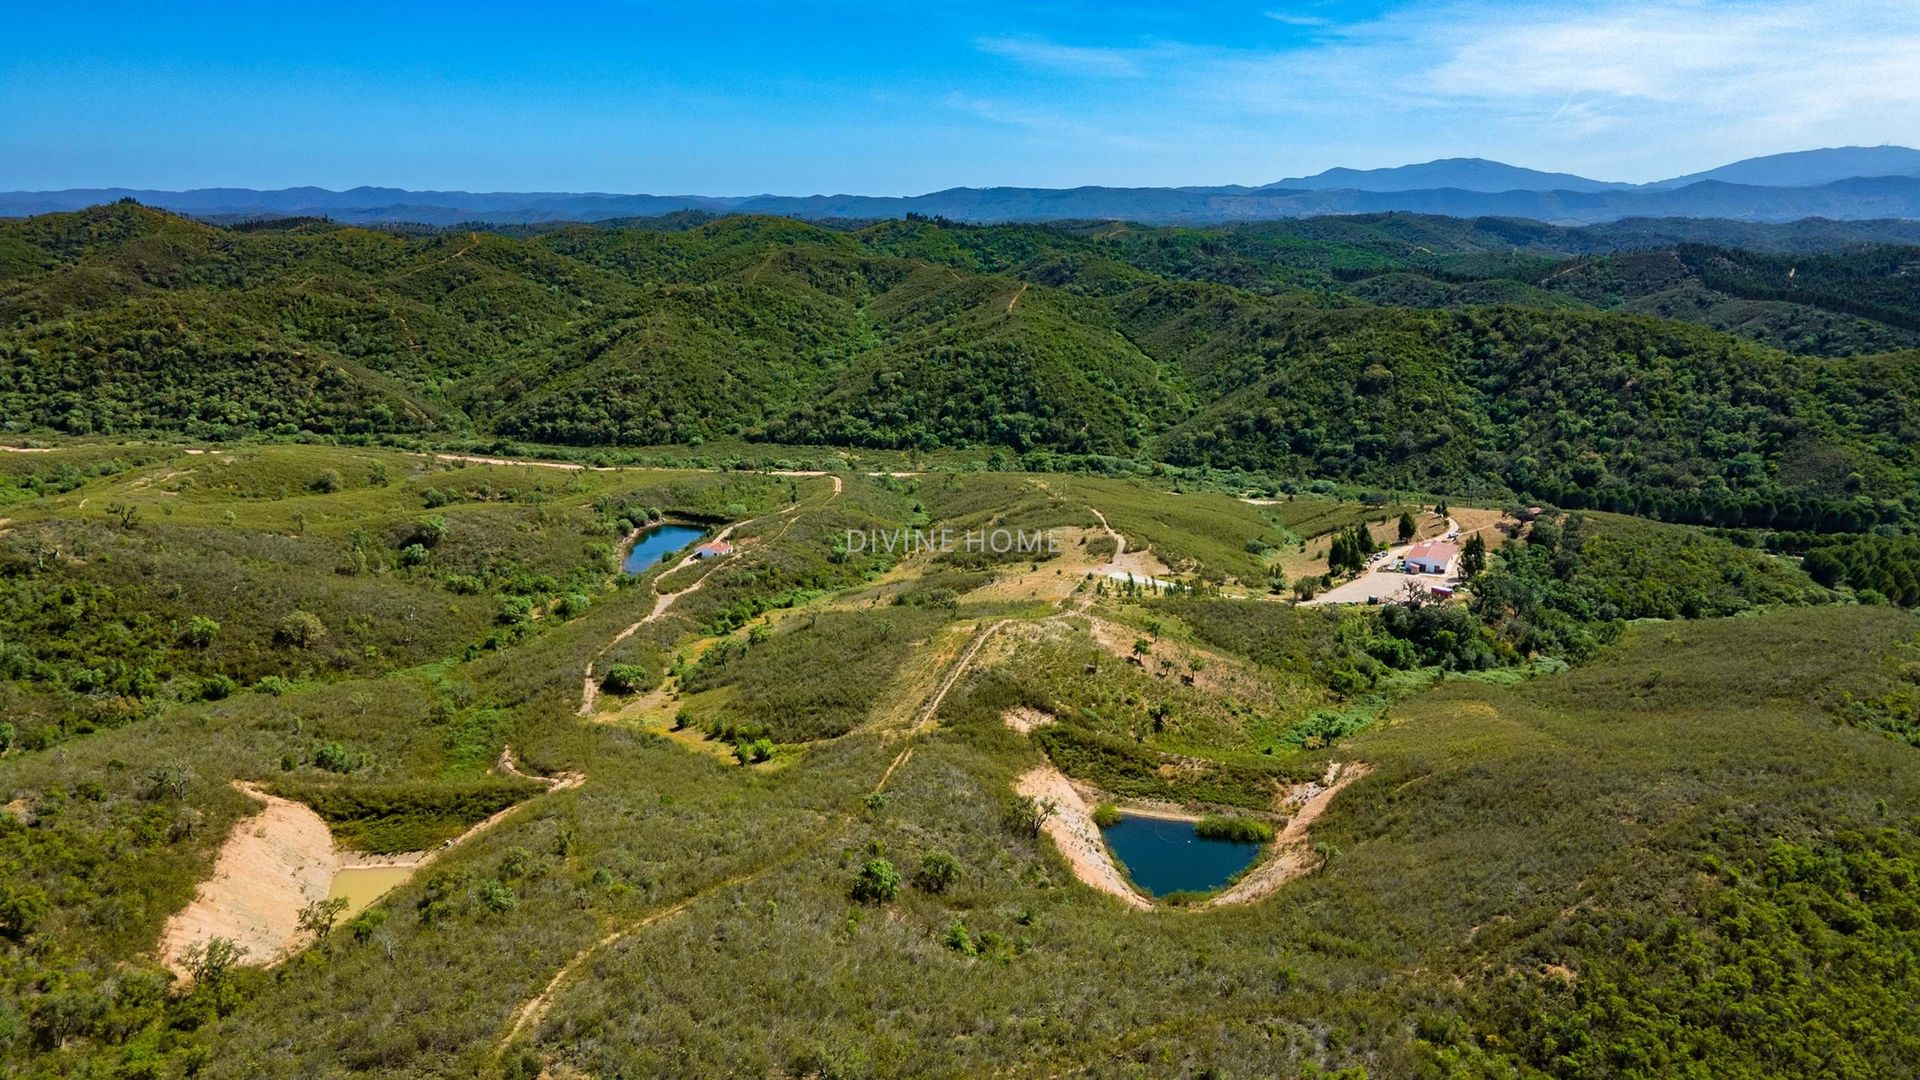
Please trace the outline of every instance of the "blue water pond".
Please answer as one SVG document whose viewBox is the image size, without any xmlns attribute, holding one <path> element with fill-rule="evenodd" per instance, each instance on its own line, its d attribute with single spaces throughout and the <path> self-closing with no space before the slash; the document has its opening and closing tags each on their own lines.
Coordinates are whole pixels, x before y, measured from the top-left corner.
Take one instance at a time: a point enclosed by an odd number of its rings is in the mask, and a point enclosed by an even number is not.
<svg viewBox="0 0 1920 1080">
<path fill-rule="evenodd" d="M 642 573 L 656 565 L 668 556 L 677 553 L 697 541 L 705 532 L 700 528 L 675 524 L 663 524 L 650 528 L 641 534 L 628 552 L 623 562 L 623 570 L 630 574 Z"/>
<path fill-rule="evenodd" d="M 1105 842 L 1136 884 L 1149 895 L 1161 896 L 1178 891 L 1209 892 L 1224 886 L 1259 856 L 1263 843 L 1206 839 L 1195 835 L 1195 822 L 1147 816 L 1123 814 L 1118 822 L 1104 830 Z"/>
</svg>

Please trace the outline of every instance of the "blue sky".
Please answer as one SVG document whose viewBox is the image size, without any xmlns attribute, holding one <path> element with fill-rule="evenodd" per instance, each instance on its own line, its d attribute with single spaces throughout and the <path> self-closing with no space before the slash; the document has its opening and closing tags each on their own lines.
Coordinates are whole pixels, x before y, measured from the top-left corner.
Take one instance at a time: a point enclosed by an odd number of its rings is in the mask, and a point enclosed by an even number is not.
<svg viewBox="0 0 1920 1080">
<path fill-rule="evenodd" d="M 1449 156 L 1479 156 L 1610 179 L 1651 180 L 1764 153 L 1837 144 L 1920 143 L 1920 4 L 1909 0 L 1617 0 L 1611 3 L 1285 0 L 1245 3 L 820 3 L 326 4 L 29 4 L 0 0 L 0 189 L 297 185 L 734 194 L 915 193 L 957 185 L 1256 184 L 1336 166 L 1375 167 Z"/>
</svg>

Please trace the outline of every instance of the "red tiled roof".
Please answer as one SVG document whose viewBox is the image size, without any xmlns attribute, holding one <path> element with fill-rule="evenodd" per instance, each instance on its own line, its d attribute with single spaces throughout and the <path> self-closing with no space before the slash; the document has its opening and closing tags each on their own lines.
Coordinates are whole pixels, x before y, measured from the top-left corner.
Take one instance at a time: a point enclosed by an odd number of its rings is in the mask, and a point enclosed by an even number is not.
<svg viewBox="0 0 1920 1080">
<path fill-rule="evenodd" d="M 1426 541 L 1412 546 L 1404 557 L 1409 561 L 1444 563 L 1453 561 L 1458 556 L 1458 548 L 1454 544 L 1441 541 Z"/>
</svg>

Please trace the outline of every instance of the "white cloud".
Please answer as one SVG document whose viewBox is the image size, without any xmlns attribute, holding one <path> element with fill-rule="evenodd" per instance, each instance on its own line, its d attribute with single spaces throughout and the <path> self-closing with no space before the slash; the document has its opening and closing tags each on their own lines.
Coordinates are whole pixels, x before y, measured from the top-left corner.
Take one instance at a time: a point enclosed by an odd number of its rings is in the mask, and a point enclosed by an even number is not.
<svg viewBox="0 0 1920 1080">
<path fill-rule="evenodd" d="M 1025 65 L 1087 76 L 1112 77 L 1134 77 L 1141 74 L 1138 60 L 1147 54 L 1140 50 L 1070 46 L 1029 38 L 990 37 L 981 39 L 976 44 L 984 51 Z"/>
<path fill-rule="evenodd" d="M 1033 39 L 988 39 L 979 47 L 1032 66 L 1083 77 L 1133 77 L 1143 90 L 1109 111 L 1095 101 L 1076 122 L 1119 129 L 1160 116 L 1201 116 L 1216 129 L 1232 126 L 1254 138 L 1269 133 L 1327 143 L 1323 164 L 1394 164 L 1447 153 L 1501 155 L 1541 167 L 1585 169 L 1609 178 L 1650 179 L 1753 154 L 1854 142 L 1920 141 L 1920 4 L 1910 0 L 1645 0 L 1538 3 L 1419 0 L 1366 23 L 1328 24 L 1297 45 L 1271 50 L 1160 42 L 1136 48 L 1087 48 Z M 1339 148 L 1369 141 L 1382 148 L 1383 161 L 1355 161 Z M 1270 10 L 1267 16 L 1295 26 L 1314 17 Z"/>
</svg>

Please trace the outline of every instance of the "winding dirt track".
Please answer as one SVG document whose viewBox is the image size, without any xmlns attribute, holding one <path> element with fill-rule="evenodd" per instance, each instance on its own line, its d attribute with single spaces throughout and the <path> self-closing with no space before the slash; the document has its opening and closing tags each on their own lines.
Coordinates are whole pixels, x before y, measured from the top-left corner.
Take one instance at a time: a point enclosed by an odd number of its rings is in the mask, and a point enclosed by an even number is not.
<svg viewBox="0 0 1920 1080">
<path fill-rule="evenodd" d="M 673 902 L 657 908 L 612 929 L 572 955 L 538 992 L 514 1010 L 494 1048 L 493 1057 L 497 1062 L 515 1041 L 540 1023 L 558 995 L 598 953 L 635 934 L 685 913 L 697 902 L 716 893 L 750 883 L 800 860 L 840 834 L 857 815 L 850 809 L 841 813 L 820 831 L 764 865 L 704 886 Z M 988 641 L 1016 619 L 1006 617 L 977 630 L 972 641 L 953 662 L 905 732 L 908 741 L 883 770 L 871 791 L 882 792 L 898 770 L 912 759 L 918 735 L 932 725 L 948 695 L 973 664 Z M 1366 772 L 1365 765 L 1357 765 L 1301 808 L 1297 830 L 1291 821 L 1280 842 L 1293 846 L 1305 845 L 1306 828 L 1342 786 Z M 1152 906 L 1121 882 L 1118 889 L 1106 890 L 1135 908 Z M 1125 551 L 1125 538 L 1111 528 L 1098 510 L 1092 511 L 1116 544 L 1115 559 Z M 651 615 L 614 638 L 608 649 L 656 616 Z M 1268 891 L 1299 873 L 1289 872 L 1266 887 Z M 696 586 L 659 598 L 666 603 Z M 833 497 L 841 493 L 841 479 L 835 475 Z M 1047 620 L 1070 617 L 1072 612 L 1063 610 Z M 798 504 L 781 512 L 789 515 L 801 508 Z M 1082 597 L 1077 606 L 1083 609 L 1091 600 Z M 656 615 L 666 609 L 657 602 Z M 582 712 L 590 711 L 590 704 L 583 704 Z M 790 473 L 794 475 L 821 475 L 816 473 Z"/>
<path fill-rule="evenodd" d="M 655 603 L 649 614 L 620 631 L 590 658 L 583 672 L 582 700 L 577 712 L 581 716 L 591 715 L 597 702 L 598 684 L 594 677 L 594 666 L 605 654 L 646 625 L 662 617 L 677 601 L 702 587 L 720 561 L 712 561 L 708 572 L 683 589 L 665 594 L 658 592 L 658 582 L 674 573 L 699 561 L 696 553 L 690 552 L 674 565 L 654 578 Z M 791 518 L 805 504 L 798 502 L 779 511 L 726 526 L 709 543 L 727 540 L 740 527 L 783 516 Z M 843 490 L 843 479 L 838 475 L 816 471 L 775 471 L 773 475 L 796 477 L 828 477 L 832 483 L 832 491 L 821 507 L 838 498 Z"/>
</svg>

